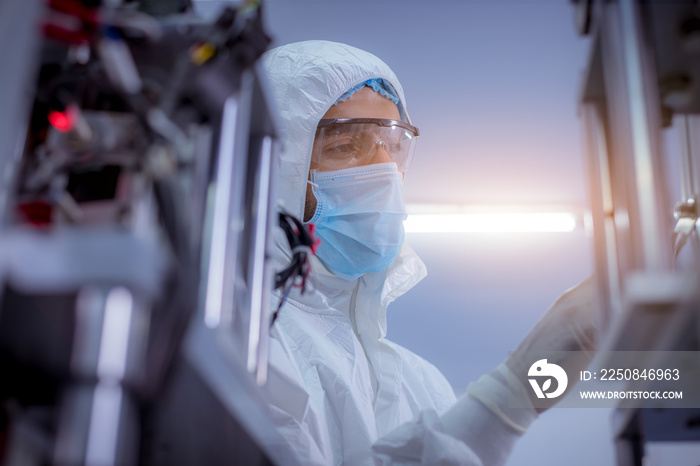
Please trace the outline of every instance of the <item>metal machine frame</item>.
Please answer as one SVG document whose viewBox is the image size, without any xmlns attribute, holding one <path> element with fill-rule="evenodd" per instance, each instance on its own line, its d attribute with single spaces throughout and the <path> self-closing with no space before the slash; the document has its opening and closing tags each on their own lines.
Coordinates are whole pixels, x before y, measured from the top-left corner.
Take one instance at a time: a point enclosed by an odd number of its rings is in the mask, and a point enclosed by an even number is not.
<svg viewBox="0 0 700 466">
<path fill-rule="evenodd" d="M 278 144 L 278 127 L 263 73 L 255 61 L 270 41 L 256 29 L 246 36 L 250 8 L 228 9 L 211 25 L 188 14 L 154 19 L 142 12 L 133 25 L 147 36 L 134 39 L 113 33 L 136 15 L 128 9 L 119 17 L 121 2 L 84 3 L 79 0 L 7 0 L 0 3 L 0 40 L 13 46 L 0 48 L 0 177 L 0 271 L 2 304 L 0 308 L 0 400 L 10 422 L 5 443 L 0 441 L 1 464 L 218 464 L 294 464 L 294 457 L 272 423 L 258 387 L 266 381 L 270 296 L 273 278 L 269 257 L 273 227 L 277 224 L 275 169 Z M 83 143 L 90 169 L 113 163 L 122 164 L 115 197 L 91 206 L 68 196 L 48 196 L 50 209 L 63 209 L 62 220 L 35 228 L 18 220 L 17 206 L 24 178 L 44 173 L 25 166 L 33 150 L 26 138 L 36 112 L 37 84 L 45 55 L 56 51 L 60 54 L 96 53 L 112 88 L 121 91 L 131 111 L 88 109 L 81 116 L 98 137 L 86 136 Z M 50 44 L 43 32 L 57 10 L 85 21 L 103 21 L 83 45 Z M 140 83 L 124 73 L 132 69 L 152 74 L 156 60 L 173 61 L 172 73 L 147 75 L 160 100 L 147 112 L 142 107 L 154 96 L 138 96 Z M 73 138 L 51 129 L 45 141 L 70 155 L 60 163 L 72 163 Z M 141 151 L 138 130 L 151 134 L 147 150 Z M 162 32 L 168 40 L 149 46 L 148 35 Z M 176 121 L 180 105 L 187 107 L 185 125 Z M 108 61 L 109 53 L 122 59 L 115 68 Z M 169 2 L 143 2 L 156 10 Z M 46 170 L 60 172 L 62 165 L 49 165 Z"/>
<path fill-rule="evenodd" d="M 591 36 L 591 47 L 580 98 L 580 111 L 583 120 L 593 222 L 596 277 L 600 300 L 601 320 L 605 323 L 600 351 L 699 351 L 697 325 L 700 302 L 698 239 L 696 223 L 700 148 L 697 144 L 697 114 L 700 110 L 698 57 L 693 47 L 699 11 L 694 3 L 641 2 L 633 0 L 599 1 L 575 1 L 579 32 Z M 619 465 L 642 465 L 645 442 L 700 440 L 697 422 L 700 410 L 688 409 L 651 410 L 641 402 L 616 409 L 613 425 Z M 681 180 L 670 180 L 666 174 L 671 155 L 663 143 L 665 129 L 674 125 L 680 137 Z M 675 208 L 676 222 L 670 200 L 675 197 L 679 202 Z M 679 254 L 686 255 L 684 264 L 676 259 Z"/>
</svg>

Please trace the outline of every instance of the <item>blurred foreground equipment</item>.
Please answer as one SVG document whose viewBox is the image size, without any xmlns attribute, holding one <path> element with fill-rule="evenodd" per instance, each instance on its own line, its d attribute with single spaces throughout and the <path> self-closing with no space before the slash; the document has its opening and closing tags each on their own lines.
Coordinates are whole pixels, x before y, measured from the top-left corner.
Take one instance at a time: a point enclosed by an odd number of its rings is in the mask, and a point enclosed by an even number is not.
<svg viewBox="0 0 700 466">
<path fill-rule="evenodd" d="M 276 222 L 274 171 L 277 143 L 274 116 L 257 61 L 270 42 L 263 30 L 258 1 L 224 9 L 214 22 L 206 22 L 189 13 L 189 1 L 3 0 L 0 4 L 0 276 L 0 460 L 3 465 L 267 464 L 293 461 L 284 452 L 284 443 L 268 420 L 257 386 L 265 382 L 269 323 L 268 300 L 273 280 L 268 258 L 271 228 Z"/>
<path fill-rule="evenodd" d="M 581 110 L 586 138 L 595 245 L 595 266 L 606 328 L 601 351 L 699 351 L 700 275 L 700 243 L 697 224 L 700 188 L 700 5 L 697 1 L 669 2 L 574 0 L 578 31 L 591 37 L 591 48 L 581 95 Z M 700 409 L 651 409 L 651 402 L 626 400 L 615 413 L 614 424 L 619 465 L 642 465 L 645 454 L 645 443 L 657 441 L 700 441 Z M 650 367 L 677 367 L 673 360 L 645 361 Z M 677 389 L 697 393 L 700 388 L 686 382 Z"/>
</svg>

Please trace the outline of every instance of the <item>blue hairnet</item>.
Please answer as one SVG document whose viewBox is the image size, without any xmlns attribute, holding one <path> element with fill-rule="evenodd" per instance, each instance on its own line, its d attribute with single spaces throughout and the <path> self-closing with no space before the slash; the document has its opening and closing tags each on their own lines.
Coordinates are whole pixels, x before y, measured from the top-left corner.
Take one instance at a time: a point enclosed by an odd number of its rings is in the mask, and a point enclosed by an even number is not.
<svg viewBox="0 0 700 466">
<path fill-rule="evenodd" d="M 351 97 L 355 93 L 366 86 L 371 88 L 375 91 L 394 102 L 397 105 L 402 121 L 405 120 L 403 108 L 398 95 L 391 84 L 380 78 L 373 78 L 353 87 L 342 95 L 336 102 L 336 104 L 344 101 Z"/>
</svg>

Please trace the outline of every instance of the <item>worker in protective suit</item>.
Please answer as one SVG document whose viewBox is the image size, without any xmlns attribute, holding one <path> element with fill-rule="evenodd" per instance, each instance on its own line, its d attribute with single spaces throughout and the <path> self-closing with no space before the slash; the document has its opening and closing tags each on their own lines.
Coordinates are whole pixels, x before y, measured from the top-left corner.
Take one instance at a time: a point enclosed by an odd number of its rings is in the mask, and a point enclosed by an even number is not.
<svg viewBox="0 0 700 466">
<path fill-rule="evenodd" d="M 427 275 L 424 264 L 404 241 L 403 175 L 408 167 L 418 131 L 410 119 L 402 87 L 389 67 L 375 56 L 347 45 L 323 41 L 308 41 L 283 46 L 268 52 L 263 59 L 283 120 L 286 135 L 280 159 L 279 194 L 285 210 L 315 225 L 320 242 L 305 292 L 293 287 L 288 296 L 274 295 L 274 308 L 284 301 L 271 332 L 269 378 L 265 390 L 274 422 L 304 464 L 440 464 L 503 465 L 516 441 L 542 409 L 508 407 L 508 371 L 525 376 L 528 366 L 515 355 L 468 387 L 468 393 L 458 400 L 448 382 L 435 367 L 406 349 L 386 339 L 386 307 Z M 517 349 L 521 351 L 591 349 L 593 342 L 590 283 L 586 283 L 562 295 Z M 279 265 L 288 264 L 292 254 L 283 236 L 276 239 Z M 588 363 L 587 356 L 558 364 L 577 371 Z M 525 384 L 514 389 L 526 390 Z"/>
</svg>

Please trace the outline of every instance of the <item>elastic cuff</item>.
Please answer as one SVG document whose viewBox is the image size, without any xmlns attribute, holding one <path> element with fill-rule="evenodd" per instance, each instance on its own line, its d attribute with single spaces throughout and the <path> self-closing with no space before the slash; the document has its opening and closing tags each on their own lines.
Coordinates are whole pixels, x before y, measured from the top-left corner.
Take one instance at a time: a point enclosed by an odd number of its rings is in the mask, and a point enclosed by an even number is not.
<svg viewBox="0 0 700 466">
<path fill-rule="evenodd" d="M 515 377 L 510 377 L 511 382 L 510 391 L 508 383 L 509 377 L 509 370 L 503 362 L 493 370 L 468 386 L 467 391 L 468 395 L 479 401 L 498 417 L 504 424 L 521 434 L 525 433 L 530 424 L 538 417 L 538 413 L 532 404 L 526 387 Z M 527 407 L 512 408 L 507 405 L 511 390 L 518 400 L 527 400 Z"/>
</svg>

